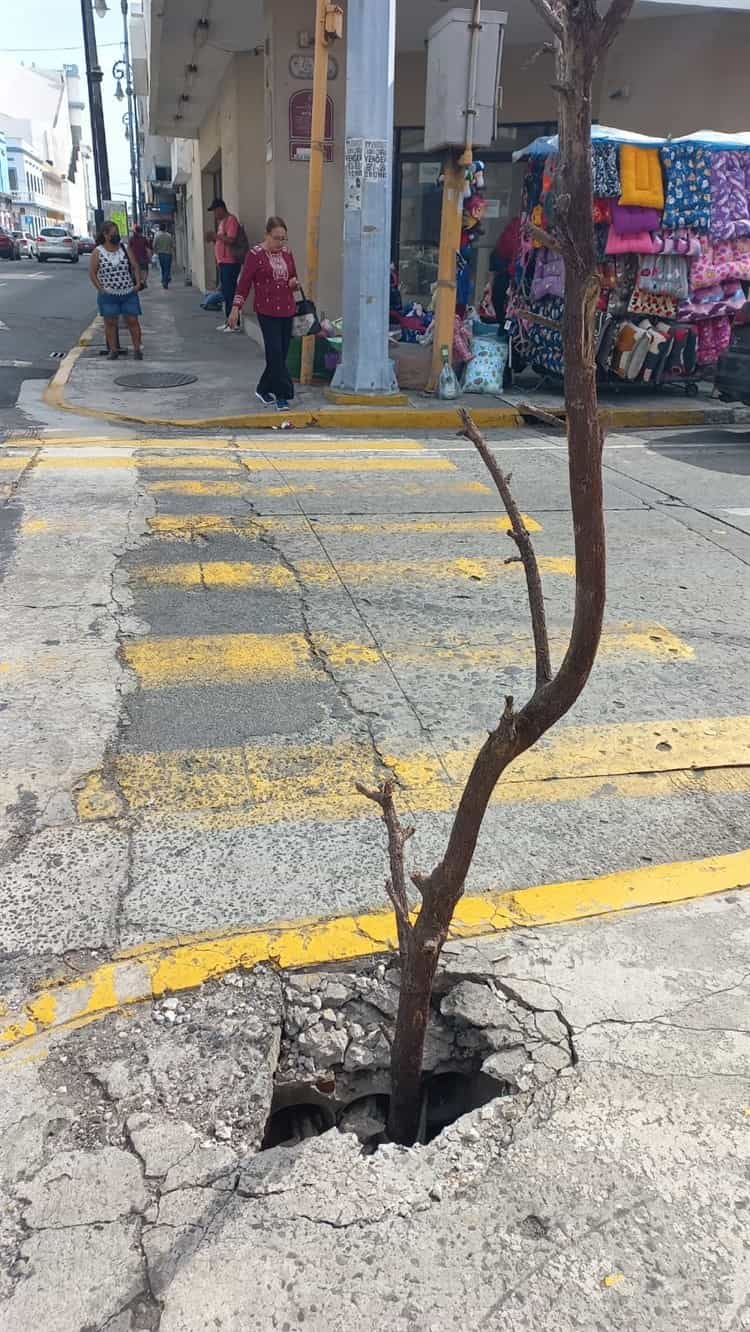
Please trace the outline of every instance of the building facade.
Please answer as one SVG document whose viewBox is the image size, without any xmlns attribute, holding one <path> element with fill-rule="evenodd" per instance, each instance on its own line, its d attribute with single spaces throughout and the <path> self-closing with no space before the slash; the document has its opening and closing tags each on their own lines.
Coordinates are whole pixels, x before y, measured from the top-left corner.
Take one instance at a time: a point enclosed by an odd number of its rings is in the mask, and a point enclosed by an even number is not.
<svg viewBox="0 0 750 1332">
<path fill-rule="evenodd" d="M 262 237 L 265 215 L 278 212 L 288 220 L 292 247 L 303 255 L 315 0 L 215 0 L 207 18 L 176 0 L 145 0 L 134 44 L 140 53 L 136 74 L 141 102 L 151 133 L 174 140 L 171 162 L 176 231 L 182 231 L 194 282 L 204 290 L 216 279 L 211 248 L 205 241 L 208 204 L 217 193 L 240 215 L 250 237 Z M 684 3 L 668 0 L 639 0 L 597 78 L 593 118 L 601 123 L 646 133 L 679 135 L 704 128 L 731 131 L 750 129 L 750 108 L 747 98 L 747 52 L 750 48 L 750 2 Z M 426 38 L 430 25 L 447 12 L 445 0 L 397 0 L 395 75 L 391 89 L 394 107 L 392 253 L 399 266 L 405 298 L 427 298 L 436 273 L 440 199 L 436 184 L 442 163 L 439 154 L 424 151 Z M 484 8 L 508 11 L 497 139 L 477 152 L 486 165 L 488 212 L 478 258 L 477 283 L 482 280 L 494 241 L 516 209 L 521 174 L 512 165 L 512 153 L 539 134 L 555 131 L 556 111 L 551 55 L 539 51 L 549 35 L 529 0 L 486 1 Z M 318 305 L 332 316 L 341 312 L 347 50 L 345 5 L 344 39 L 330 48 Z M 377 9 L 387 10 L 389 0 L 370 0 Z"/>
<path fill-rule="evenodd" d="M 91 208 L 90 178 L 86 166 L 91 153 L 85 142 L 83 130 L 85 106 L 81 94 L 81 83 L 77 66 L 68 65 L 59 70 L 45 71 L 13 64 L 8 58 L 0 58 L 0 132 L 4 137 L 7 151 L 8 185 L 11 201 L 12 225 L 34 237 L 47 224 L 63 224 L 78 234 L 89 231 Z"/>
<path fill-rule="evenodd" d="M 7 146 L 7 138 L 4 132 L 0 129 L 0 228 L 11 229 L 13 225 L 13 203 L 10 192 L 10 183 Z"/>
</svg>

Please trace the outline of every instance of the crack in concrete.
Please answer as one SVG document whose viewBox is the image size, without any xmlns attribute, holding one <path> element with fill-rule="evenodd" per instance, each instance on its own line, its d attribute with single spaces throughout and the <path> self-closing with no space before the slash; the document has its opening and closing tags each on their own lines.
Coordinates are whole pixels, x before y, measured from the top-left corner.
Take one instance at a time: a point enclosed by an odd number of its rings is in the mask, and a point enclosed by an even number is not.
<svg viewBox="0 0 750 1332">
<path fill-rule="evenodd" d="M 280 544 L 267 530 L 262 530 L 263 518 L 257 514 L 259 526 L 258 540 L 279 557 L 294 579 L 299 593 L 304 635 L 313 658 L 318 663 L 353 713 L 365 723 L 376 760 L 384 771 L 390 775 L 399 788 L 404 789 L 395 766 L 387 763 L 374 734 L 372 718 L 380 716 L 377 712 L 361 708 L 355 701 L 350 690 L 339 678 L 326 652 L 317 641 L 310 620 L 310 608 L 305 581 L 293 561 L 286 554 Z M 449 781 L 451 776 L 434 741 L 431 730 L 425 725 L 414 702 L 406 692 L 374 630 L 369 623 L 336 565 L 315 526 L 308 516 L 295 492 L 292 499 L 309 532 L 317 543 L 325 561 L 333 571 L 340 587 L 378 652 L 381 661 L 410 711 L 420 731 L 428 741 L 438 764 Z M 284 473 L 269 455 L 265 455 L 282 483 L 286 484 Z M 237 453 L 237 460 L 245 470 L 249 470 L 243 456 Z"/>
</svg>

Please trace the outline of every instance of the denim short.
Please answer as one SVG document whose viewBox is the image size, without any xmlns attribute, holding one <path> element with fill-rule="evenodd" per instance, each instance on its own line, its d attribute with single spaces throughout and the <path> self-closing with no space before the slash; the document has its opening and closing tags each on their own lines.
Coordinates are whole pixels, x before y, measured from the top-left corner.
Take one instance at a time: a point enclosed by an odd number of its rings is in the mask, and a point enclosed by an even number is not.
<svg viewBox="0 0 750 1332">
<path fill-rule="evenodd" d="M 119 295 L 102 292 L 98 293 L 97 302 L 99 313 L 103 318 L 109 318 L 141 316 L 142 312 L 139 296 L 135 290 L 125 295 Z"/>
</svg>

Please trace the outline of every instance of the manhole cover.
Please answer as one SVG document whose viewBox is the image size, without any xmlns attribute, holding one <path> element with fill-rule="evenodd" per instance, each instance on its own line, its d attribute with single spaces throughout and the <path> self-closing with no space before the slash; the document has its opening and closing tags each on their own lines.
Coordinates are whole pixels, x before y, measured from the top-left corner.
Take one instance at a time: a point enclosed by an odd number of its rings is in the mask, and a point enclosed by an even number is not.
<svg viewBox="0 0 750 1332">
<path fill-rule="evenodd" d="M 114 383 L 125 388 L 152 389 L 177 388 L 197 382 L 197 376 L 175 373 L 134 373 L 115 378 Z"/>
</svg>

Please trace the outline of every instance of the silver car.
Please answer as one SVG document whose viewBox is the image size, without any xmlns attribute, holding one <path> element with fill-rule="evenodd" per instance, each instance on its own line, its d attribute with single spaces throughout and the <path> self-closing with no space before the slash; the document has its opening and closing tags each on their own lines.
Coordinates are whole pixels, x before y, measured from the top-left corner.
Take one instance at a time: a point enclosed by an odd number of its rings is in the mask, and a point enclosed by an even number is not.
<svg viewBox="0 0 750 1332">
<path fill-rule="evenodd" d="M 47 227 L 42 229 L 33 242 L 34 254 L 39 263 L 45 262 L 49 259 L 66 260 L 71 263 L 79 263 L 79 257 L 78 246 L 73 236 L 63 227 Z"/>
</svg>

